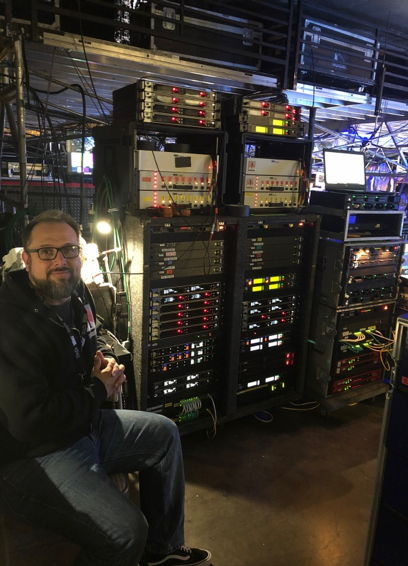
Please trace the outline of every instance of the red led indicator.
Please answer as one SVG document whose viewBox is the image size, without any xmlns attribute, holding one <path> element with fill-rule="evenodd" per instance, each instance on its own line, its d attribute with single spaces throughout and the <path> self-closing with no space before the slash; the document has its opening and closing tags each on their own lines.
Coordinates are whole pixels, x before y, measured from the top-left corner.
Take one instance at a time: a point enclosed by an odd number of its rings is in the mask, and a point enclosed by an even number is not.
<svg viewBox="0 0 408 566">
<path fill-rule="evenodd" d="M 200 97 L 206 97 L 206 92 L 204 91 L 200 91 L 199 94 Z"/>
<path fill-rule="evenodd" d="M 270 104 L 268 102 L 264 101 L 262 102 L 261 103 L 262 108 L 269 108 L 270 106 Z"/>
<path fill-rule="evenodd" d="M 172 97 L 172 101 L 173 103 L 177 103 L 181 100 L 180 99 L 176 97 Z"/>
<path fill-rule="evenodd" d="M 171 87 L 173 88 L 171 89 L 173 93 L 179 93 L 179 88 L 175 87 Z"/>
</svg>

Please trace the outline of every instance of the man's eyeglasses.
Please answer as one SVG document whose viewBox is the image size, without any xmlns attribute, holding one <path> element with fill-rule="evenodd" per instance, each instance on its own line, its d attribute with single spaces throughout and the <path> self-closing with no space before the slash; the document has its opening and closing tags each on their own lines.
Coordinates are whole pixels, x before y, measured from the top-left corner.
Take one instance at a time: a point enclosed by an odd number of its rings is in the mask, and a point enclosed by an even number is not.
<svg viewBox="0 0 408 566">
<path fill-rule="evenodd" d="M 43 247 L 35 249 L 26 249 L 25 251 L 28 253 L 38 253 L 39 259 L 46 261 L 50 261 L 55 259 L 59 251 L 61 252 L 64 258 L 68 259 L 72 259 L 78 257 L 81 249 L 79 245 L 68 245 L 57 248 L 58 247 Z"/>
</svg>

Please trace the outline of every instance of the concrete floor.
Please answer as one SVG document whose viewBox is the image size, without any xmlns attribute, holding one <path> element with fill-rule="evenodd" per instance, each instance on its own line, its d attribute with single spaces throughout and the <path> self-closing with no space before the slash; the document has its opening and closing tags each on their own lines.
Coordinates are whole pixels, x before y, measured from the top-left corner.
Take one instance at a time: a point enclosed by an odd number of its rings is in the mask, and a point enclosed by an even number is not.
<svg viewBox="0 0 408 566">
<path fill-rule="evenodd" d="M 190 545 L 207 547 L 213 552 L 213 566 L 363 566 L 376 471 L 376 458 L 379 444 L 384 400 L 380 398 L 344 408 L 324 418 L 317 412 L 297 412 L 279 409 L 273 411 L 274 421 L 268 424 L 261 423 L 250 417 L 221 426 L 214 440 L 208 440 L 202 431 L 183 437 L 187 481 L 186 504 L 186 542 Z"/>
</svg>

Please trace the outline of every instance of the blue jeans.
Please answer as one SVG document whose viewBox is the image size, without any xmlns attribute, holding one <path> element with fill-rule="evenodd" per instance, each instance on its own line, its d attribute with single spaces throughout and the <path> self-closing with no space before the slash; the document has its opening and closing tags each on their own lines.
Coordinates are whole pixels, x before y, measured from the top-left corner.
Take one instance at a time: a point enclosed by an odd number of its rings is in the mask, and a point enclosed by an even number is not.
<svg viewBox="0 0 408 566">
<path fill-rule="evenodd" d="M 98 429 L 67 448 L 39 457 L 12 462 L 0 468 L 1 496 L 14 512 L 27 520 L 44 526 L 63 534 L 83 547 L 76 561 L 76 566 L 114 566 L 137 565 L 144 549 L 157 553 L 167 553 L 184 543 L 184 472 L 180 439 L 177 427 L 172 421 L 163 416 L 145 412 L 126 410 L 102 410 Z M 140 509 L 115 487 L 108 475 L 113 473 L 139 471 Z"/>
</svg>

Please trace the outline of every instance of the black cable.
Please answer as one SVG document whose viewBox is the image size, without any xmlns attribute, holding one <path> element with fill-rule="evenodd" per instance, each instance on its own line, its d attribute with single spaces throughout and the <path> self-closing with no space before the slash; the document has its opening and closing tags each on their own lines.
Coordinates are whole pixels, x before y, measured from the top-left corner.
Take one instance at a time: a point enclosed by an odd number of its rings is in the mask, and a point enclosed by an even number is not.
<svg viewBox="0 0 408 566">
<path fill-rule="evenodd" d="M 82 138 L 81 147 L 81 161 L 80 184 L 80 208 L 79 219 L 82 226 L 84 225 L 84 208 L 83 204 L 84 198 L 84 170 L 83 163 L 85 147 L 86 113 L 86 99 L 84 90 L 81 85 L 76 84 L 72 85 L 79 89 L 82 99 L 82 123 L 81 134 Z"/>
<path fill-rule="evenodd" d="M 57 91 L 46 91 L 38 88 L 32 87 L 30 88 L 33 90 L 37 92 L 37 93 L 50 95 L 59 94 L 65 91 L 71 89 L 69 88 L 73 85 L 70 85 L 70 87 L 64 87 Z"/>
<path fill-rule="evenodd" d="M 88 72 L 92 87 L 94 93 L 100 109 L 103 115 L 105 120 L 108 121 L 107 117 L 98 95 L 96 89 L 91 71 L 87 54 L 85 46 L 84 38 L 82 28 L 82 17 L 81 4 L 81 0 L 77 0 L 78 9 L 79 15 L 79 22 L 81 41 L 82 46 L 85 59 Z"/>
<path fill-rule="evenodd" d="M 63 189 L 63 193 L 65 197 L 67 204 L 67 212 L 72 215 L 72 212 L 70 200 L 68 197 L 68 192 L 66 184 L 66 178 L 65 173 L 61 164 L 60 152 L 59 145 L 55 133 L 55 129 L 51 119 L 48 112 L 45 112 L 45 108 L 41 100 L 35 90 L 31 90 L 32 94 L 33 93 L 38 105 L 42 108 L 44 114 L 44 118 L 48 123 L 52 137 L 56 146 L 56 150 L 58 170 L 61 175 L 63 183 L 62 185 Z M 58 193 L 60 196 L 59 190 L 56 194 L 55 190 L 57 187 L 56 182 L 55 175 L 53 175 L 54 188 L 54 198 Z M 58 205 L 62 208 L 62 202 Z"/>
<path fill-rule="evenodd" d="M 26 81 L 25 80 L 27 95 L 27 105 L 29 109 L 31 105 L 30 102 L 30 78 L 27 60 L 25 46 L 25 41 L 23 37 L 22 42 L 22 54 L 25 73 Z"/>
<path fill-rule="evenodd" d="M 83 161 L 83 156 L 85 148 L 86 122 L 86 99 L 83 87 L 79 84 L 73 83 L 69 87 L 65 87 L 58 92 L 66 91 L 69 88 L 77 90 L 81 93 L 82 102 L 81 136 L 82 140 L 81 155 L 80 191 L 79 200 L 79 220 L 80 224 L 84 225 L 84 184 Z M 69 211 L 72 214 L 70 199 L 68 197 L 68 193 L 66 184 L 65 175 L 61 166 L 61 160 L 59 160 L 59 165 L 58 169 L 61 171 L 63 180 L 64 191 Z M 36 93 L 40 92 L 45 92 L 38 89 L 33 89 L 37 96 L 36 98 L 39 105 L 43 108 L 43 104 Z M 53 136 L 56 140 L 55 131 L 48 116 L 48 118 Z M 57 154 L 59 157 L 59 149 Z"/>
</svg>

